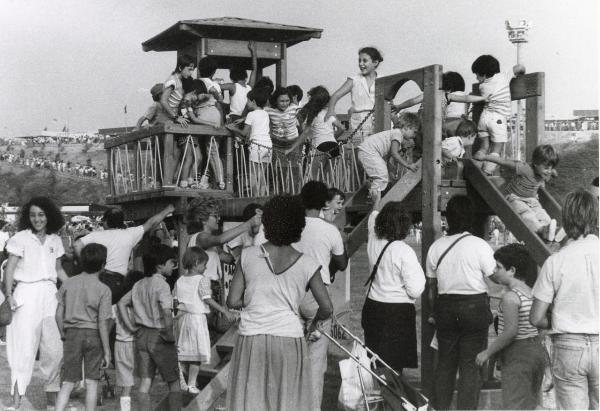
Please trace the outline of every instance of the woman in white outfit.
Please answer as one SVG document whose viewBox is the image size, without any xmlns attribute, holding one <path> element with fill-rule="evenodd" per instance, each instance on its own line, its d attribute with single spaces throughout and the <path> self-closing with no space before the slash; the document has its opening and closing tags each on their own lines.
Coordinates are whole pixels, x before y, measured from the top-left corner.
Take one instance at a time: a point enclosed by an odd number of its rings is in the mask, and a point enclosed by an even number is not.
<svg viewBox="0 0 600 411">
<path fill-rule="evenodd" d="M 18 409 L 31 379 L 38 349 L 40 353 L 40 369 L 45 381 L 45 390 L 51 403 L 59 389 L 63 350 L 62 343 L 55 319 L 56 306 L 57 279 L 66 280 L 67 276 L 61 265 L 60 259 L 64 254 L 64 248 L 60 237 L 56 234 L 65 223 L 58 207 L 47 197 L 34 197 L 20 209 L 19 230 L 7 243 L 6 248 L 9 255 L 4 278 L 5 294 L 14 310 L 11 324 L 7 328 L 7 355 L 11 373 L 11 393 L 14 397 L 14 408 Z"/>
</svg>

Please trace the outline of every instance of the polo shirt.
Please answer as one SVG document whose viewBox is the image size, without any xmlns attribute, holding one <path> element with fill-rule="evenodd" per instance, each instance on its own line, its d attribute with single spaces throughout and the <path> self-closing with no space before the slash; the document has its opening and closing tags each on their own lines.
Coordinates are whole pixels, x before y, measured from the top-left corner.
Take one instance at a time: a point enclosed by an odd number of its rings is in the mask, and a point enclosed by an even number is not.
<svg viewBox="0 0 600 411">
<path fill-rule="evenodd" d="M 112 318 L 111 300 L 112 296 L 110 289 L 104 284 L 100 282 L 96 274 L 89 274 L 84 272 L 70 278 L 64 282 L 57 294 L 58 304 L 64 307 L 64 328 L 98 329 L 98 322 Z"/>
<path fill-rule="evenodd" d="M 131 305 L 133 308 L 133 317 L 136 324 L 149 328 L 160 329 L 165 329 L 163 310 L 167 309 L 171 310 L 173 306 L 170 289 L 165 279 L 162 275 L 157 273 L 149 277 L 144 278 L 136 283 L 131 291 L 123 297 L 125 305 Z"/>
</svg>

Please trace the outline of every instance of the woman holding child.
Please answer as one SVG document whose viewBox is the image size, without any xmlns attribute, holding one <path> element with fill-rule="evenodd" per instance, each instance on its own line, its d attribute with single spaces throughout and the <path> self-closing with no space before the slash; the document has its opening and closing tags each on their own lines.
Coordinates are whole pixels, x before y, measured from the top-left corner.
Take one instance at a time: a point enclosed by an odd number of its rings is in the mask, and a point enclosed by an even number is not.
<svg viewBox="0 0 600 411">
<path fill-rule="evenodd" d="M 279 409 L 284 410 L 310 410 L 312 398 L 308 349 L 299 315 L 299 305 L 307 290 L 311 291 L 319 306 L 315 319 L 309 329 L 309 336 L 317 329 L 320 323 L 331 316 L 333 309 L 320 273 L 320 266 L 314 259 L 297 251 L 290 245 L 299 241 L 305 225 L 304 207 L 298 197 L 276 196 L 265 205 L 263 212 L 263 223 L 267 244 L 244 249 L 232 281 L 227 303 L 230 308 L 242 309 L 239 336 L 232 356 L 227 395 L 227 409 L 231 411 Z"/>
<path fill-rule="evenodd" d="M 57 305 L 57 280 L 65 281 L 67 276 L 62 267 L 60 258 L 64 255 L 62 240 L 57 234 L 64 224 L 64 220 L 59 208 L 47 197 L 34 197 L 21 208 L 19 219 L 19 231 L 7 242 L 6 249 L 9 255 L 4 279 L 5 295 L 13 310 L 12 322 L 7 326 L 7 355 L 11 373 L 11 393 L 14 397 L 14 408 L 18 409 L 31 379 L 38 349 L 40 353 L 40 367 L 45 379 L 45 389 L 50 402 L 54 399 L 60 387 L 60 373 L 63 354 L 63 347 L 55 316 Z"/>
</svg>

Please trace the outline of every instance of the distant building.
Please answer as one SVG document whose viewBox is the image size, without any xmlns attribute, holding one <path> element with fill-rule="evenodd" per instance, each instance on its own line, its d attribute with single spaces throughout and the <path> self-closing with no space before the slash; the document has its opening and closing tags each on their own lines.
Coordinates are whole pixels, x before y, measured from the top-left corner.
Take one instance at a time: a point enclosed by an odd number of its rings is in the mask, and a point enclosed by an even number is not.
<svg viewBox="0 0 600 411">
<path fill-rule="evenodd" d="M 573 117 L 564 119 L 559 119 L 545 120 L 545 131 L 593 131 L 598 130 L 599 116 L 599 110 L 573 110 Z"/>
</svg>

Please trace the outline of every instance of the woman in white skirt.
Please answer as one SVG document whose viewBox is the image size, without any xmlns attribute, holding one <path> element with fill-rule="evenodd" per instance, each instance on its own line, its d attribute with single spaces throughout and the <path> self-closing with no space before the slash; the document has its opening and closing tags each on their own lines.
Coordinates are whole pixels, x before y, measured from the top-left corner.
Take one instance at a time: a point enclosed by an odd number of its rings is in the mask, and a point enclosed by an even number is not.
<svg viewBox="0 0 600 411">
<path fill-rule="evenodd" d="M 291 244 L 299 241 L 305 224 L 304 208 L 299 197 L 277 196 L 267 202 L 263 211 L 263 224 L 267 241 L 264 245 L 243 249 L 232 281 L 227 301 L 229 307 L 242 309 L 238 336 L 231 360 L 227 390 L 227 411 L 245 411 L 284 410 L 307 411 L 311 409 L 312 397 L 310 363 L 302 322 L 299 315 L 299 304 L 309 289 L 320 307 L 309 329 L 309 338 L 318 338 L 317 330 L 321 322 L 328 319 L 334 310 L 321 277 L 319 264 L 312 258 L 294 249 Z"/>
<path fill-rule="evenodd" d="M 57 279 L 64 281 L 68 278 L 62 267 L 60 258 L 65 254 L 61 238 L 56 234 L 65 223 L 59 208 L 47 197 L 35 197 L 21 208 L 19 220 L 19 231 L 7 242 L 6 249 L 9 255 L 4 278 L 5 294 L 13 309 L 12 323 L 7 328 L 7 355 L 11 373 L 11 394 L 14 398 L 13 408 L 19 409 L 21 401 L 31 380 L 38 348 L 40 353 L 40 369 L 43 375 L 48 401 L 52 404 L 60 388 L 59 383 L 63 352 L 62 342 L 55 319 L 57 305 L 56 288 Z"/>
<path fill-rule="evenodd" d="M 178 352 L 178 358 L 182 369 L 188 368 L 187 392 L 194 395 L 199 393 L 196 382 L 201 363 L 209 363 L 211 358 L 211 348 L 206 316 L 210 311 L 210 307 L 222 312 L 229 321 L 235 321 L 237 316 L 221 306 L 212 299 L 212 293 L 209 279 L 204 276 L 208 259 L 207 253 L 199 247 L 190 247 L 185 252 L 182 263 L 184 270 L 184 275 L 177 280 L 173 293 L 178 312 L 175 321 L 175 330 Z"/>
</svg>

